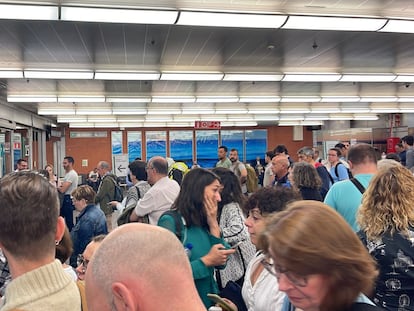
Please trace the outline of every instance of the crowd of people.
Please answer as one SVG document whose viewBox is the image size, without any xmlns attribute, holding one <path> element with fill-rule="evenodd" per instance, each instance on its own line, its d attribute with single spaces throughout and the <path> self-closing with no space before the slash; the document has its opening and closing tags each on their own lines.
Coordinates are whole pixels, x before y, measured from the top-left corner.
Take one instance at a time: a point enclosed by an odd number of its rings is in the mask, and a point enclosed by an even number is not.
<svg viewBox="0 0 414 311">
<path fill-rule="evenodd" d="M 223 299 L 217 303 L 234 311 L 247 311 L 414 310 L 414 176 L 409 165 L 414 164 L 413 136 L 401 138 L 401 152 L 383 159 L 376 149 L 369 144 L 340 142 L 327 150 L 327 161 L 321 160 L 318 149 L 305 146 L 297 151 L 297 163 L 292 159 L 283 144 L 265 153 L 265 163 L 257 170 L 259 183 L 254 191 L 249 186 L 249 166 L 239 160 L 238 149 L 218 148 L 218 162 L 213 169 L 175 165 L 180 174 L 171 173 L 174 161 L 157 155 L 146 162 L 138 158 L 128 165 L 129 187 L 121 203 L 115 196 L 117 179 L 107 161 L 99 161 L 95 170 L 89 174 L 87 182 L 79 186 L 74 157 L 66 156 L 63 161 L 65 176 L 57 180 L 52 165 L 47 165 L 44 170 L 31 171 L 23 159 L 17 161 L 17 170 L 0 179 L 0 311 L 17 310 L 207 310 L 218 302 L 209 294 L 219 294 Z M 120 218 L 114 220 L 116 209 Z"/>
</svg>

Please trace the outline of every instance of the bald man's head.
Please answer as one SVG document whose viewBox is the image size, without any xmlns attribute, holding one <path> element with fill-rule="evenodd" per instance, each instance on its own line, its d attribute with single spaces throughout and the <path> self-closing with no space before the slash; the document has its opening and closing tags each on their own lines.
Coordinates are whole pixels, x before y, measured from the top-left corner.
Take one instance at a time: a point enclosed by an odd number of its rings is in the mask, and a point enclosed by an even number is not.
<svg viewBox="0 0 414 311">
<path fill-rule="evenodd" d="M 114 283 L 123 284 L 135 295 L 139 295 L 141 291 L 146 291 L 146 297 L 151 296 L 147 293 L 156 292 L 167 297 L 169 292 L 175 294 L 177 290 L 177 277 L 182 277 L 191 283 L 193 282 L 191 269 L 188 258 L 181 243 L 172 232 L 160 227 L 139 223 L 134 223 L 120 226 L 109 234 L 104 240 L 93 256 L 86 273 L 86 288 L 89 310 L 106 310 L 102 300 L 106 300 L 106 307 L 114 303 Z M 139 301 L 143 299 L 135 299 Z"/>
</svg>

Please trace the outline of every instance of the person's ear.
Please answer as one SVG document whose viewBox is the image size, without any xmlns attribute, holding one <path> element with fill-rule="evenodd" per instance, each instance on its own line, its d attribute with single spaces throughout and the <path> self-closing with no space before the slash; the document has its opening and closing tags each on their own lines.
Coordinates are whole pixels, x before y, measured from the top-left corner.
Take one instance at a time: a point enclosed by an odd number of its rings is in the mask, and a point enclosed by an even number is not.
<svg viewBox="0 0 414 311">
<path fill-rule="evenodd" d="M 352 162 L 348 160 L 349 161 L 347 161 L 349 165 L 349 169 L 352 170 L 353 168 L 353 163 Z"/>
<path fill-rule="evenodd" d="M 116 282 L 112 284 L 113 303 L 115 305 L 115 309 L 118 311 L 131 310 L 135 310 L 135 308 L 133 296 L 129 289 L 122 283 L 118 282 Z"/>
<path fill-rule="evenodd" d="M 63 217 L 59 216 L 57 220 L 57 224 L 55 236 L 55 241 L 59 242 L 62 240 L 65 230 L 66 226 L 65 221 Z"/>
</svg>

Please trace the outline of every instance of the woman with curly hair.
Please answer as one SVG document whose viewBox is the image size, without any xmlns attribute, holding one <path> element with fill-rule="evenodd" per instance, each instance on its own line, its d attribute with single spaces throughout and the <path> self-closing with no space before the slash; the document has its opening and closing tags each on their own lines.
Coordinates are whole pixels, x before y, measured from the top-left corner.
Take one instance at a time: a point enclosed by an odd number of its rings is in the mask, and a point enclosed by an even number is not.
<svg viewBox="0 0 414 311">
<path fill-rule="evenodd" d="M 414 198 L 414 175 L 403 166 L 399 165 L 384 170 L 380 170 L 370 183 L 363 197 L 361 206 L 359 210 L 357 219 L 361 229 L 359 235 L 369 252 L 377 262 L 380 269 L 380 274 L 376 284 L 374 302 L 388 310 L 414 310 L 414 210 L 413 206 Z"/>
<path fill-rule="evenodd" d="M 320 192 L 322 183 L 321 179 L 315 167 L 307 162 L 296 162 L 290 170 L 288 178 L 292 185 L 294 189 L 298 190 L 304 200 L 309 200 L 324 201 Z"/>
</svg>

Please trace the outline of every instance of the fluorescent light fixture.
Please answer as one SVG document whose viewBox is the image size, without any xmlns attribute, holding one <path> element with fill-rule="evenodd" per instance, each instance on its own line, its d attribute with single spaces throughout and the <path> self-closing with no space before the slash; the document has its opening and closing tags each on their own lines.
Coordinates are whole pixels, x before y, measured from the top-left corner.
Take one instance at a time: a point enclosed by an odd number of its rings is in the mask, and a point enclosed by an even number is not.
<svg viewBox="0 0 414 311">
<path fill-rule="evenodd" d="M 112 108 L 112 113 L 115 115 L 136 115 L 134 114 L 141 115 L 145 115 L 147 112 L 147 110 L 142 108 L 126 107 L 116 107 Z"/>
<path fill-rule="evenodd" d="M 123 71 L 100 71 L 96 70 L 94 78 L 98 80 L 159 80 L 160 76 L 159 72 L 145 72 Z"/>
<path fill-rule="evenodd" d="M 267 81 L 274 82 L 281 81 L 283 77 L 283 74 L 279 74 L 275 73 L 276 74 L 262 73 L 225 73 L 223 80 L 226 81 L 257 81 L 255 82 L 262 81 Z"/>
<path fill-rule="evenodd" d="M 249 113 L 258 114 L 266 114 L 277 113 L 279 112 L 279 108 L 278 104 L 270 103 L 265 104 L 263 103 L 253 103 L 247 105 L 248 111 Z"/>
<path fill-rule="evenodd" d="M 63 96 L 58 96 L 58 102 L 68 102 L 77 103 L 81 102 L 86 103 L 96 103 L 105 102 L 105 96 L 90 96 L 86 95 L 72 96 L 61 95 Z"/>
<path fill-rule="evenodd" d="M 202 115 L 201 121 L 227 121 L 227 116 L 225 115 L 219 115 L 213 114 L 211 115 Z"/>
<path fill-rule="evenodd" d="M 254 120 L 253 115 L 242 115 L 244 114 L 238 115 L 230 114 L 227 116 L 227 120 L 230 121 L 252 121 Z M 238 113 L 240 112 L 235 112 Z"/>
<path fill-rule="evenodd" d="M 7 97 L 7 101 L 10 102 L 28 102 L 32 103 L 47 102 L 52 102 L 56 103 L 57 101 L 57 96 L 53 95 L 8 95 Z"/>
<path fill-rule="evenodd" d="M 161 75 L 160 80 L 172 80 L 193 81 L 219 81 L 223 79 L 224 74 L 220 72 L 162 72 Z"/>
<path fill-rule="evenodd" d="M 360 102 L 395 102 L 399 99 L 395 96 L 375 96 L 371 97 L 365 96 L 361 96 L 360 98 Z"/>
<path fill-rule="evenodd" d="M 280 118 L 278 118 L 282 121 L 297 121 L 304 120 L 304 116 L 302 115 L 280 115 Z"/>
<path fill-rule="evenodd" d="M 24 77 L 32 79 L 89 79 L 93 79 L 93 75 L 94 75 L 93 71 L 89 70 L 63 70 L 55 69 L 57 70 L 36 69 L 24 69 Z"/>
<path fill-rule="evenodd" d="M 309 115 L 305 115 L 305 121 L 314 121 L 329 120 L 329 115 L 325 114 L 320 115 L 310 114 Z"/>
<path fill-rule="evenodd" d="M 189 115 L 206 114 L 213 114 L 215 113 L 215 109 L 213 108 L 207 108 L 199 107 L 201 108 L 196 108 L 192 109 L 188 108 L 182 109 L 182 114 Z"/>
<path fill-rule="evenodd" d="M 226 121 L 221 123 L 221 127 L 253 127 L 258 125 L 257 122 L 253 121 L 236 121 L 232 122 L 230 121 Z"/>
<path fill-rule="evenodd" d="M 122 128 L 128 128 L 143 127 L 144 123 L 142 122 L 131 123 L 119 122 L 119 127 Z"/>
<path fill-rule="evenodd" d="M 112 113 L 112 108 L 110 105 L 106 104 L 93 105 L 89 104 L 81 103 L 83 104 L 77 104 L 76 107 L 76 114 L 79 115 L 111 115 Z"/>
<path fill-rule="evenodd" d="M 339 114 L 330 114 L 329 116 L 329 120 L 338 120 L 336 121 L 343 120 L 353 120 L 354 117 L 353 114 L 347 114 L 341 113 Z M 369 110 L 368 111 L 369 113 Z"/>
<path fill-rule="evenodd" d="M 173 115 L 174 121 L 183 122 L 192 122 L 196 120 L 200 120 L 200 116 L 196 114 L 192 115 Z"/>
<path fill-rule="evenodd" d="M 173 121 L 173 117 L 170 115 L 147 115 L 145 119 L 145 121 L 154 122 L 162 122 Z"/>
<path fill-rule="evenodd" d="M 275 121 L 279 120 L 279 115 L 275 114 L 267 114 L 265 115 L 258 114 L 254 115 L 254 120 L 257 121 Z"/>
<path fill-rule="evenodd" d="M 414 33 L 414 21 L 412 20 L 401 20 L 391 19 L 385 24 L 386 25 L 377 31 L 386 32 L 409 33 Z"/>
<path fill-rule="evenodd" d="M 119 126 L 119 124 L 117 122 L 113 123 L 103 123 L 97 122 L 99 123 L 91 123 L 94 124 L 94 128 L 118 128 Z"/>
<path fill-rule="evenodd" d="M 248 111 L 245 105 L 241 104 L 236 105 L 232 104 L 228 104 L 222 103 L 220 104 L 216 104 L 215 106 L 216 108 L 215 113 L 218 114 L 235 114 L 239 113 L 240 114 L 244 114 L 248 112 Z"/>
<path fill-rule="evenodd" d="M 173 104 L 157 103 L 153 103 L 148 105 L 147 106 L 147 114 L 150 115 L 152 114 L 157 115 L 163 115 L 180 114 L 181 112 L 181 105 L 179 104 Z"/>
<path fill-rule="evenodd" d="M 157 122 L 152 121 L 150 122 L 144 122 L 143 127 L 152 127 L 157 128 L 164 127 L 166 126 L 166 122 L 161 122 L 163 121 Z"/>
<path fill-rule="evenodd" d="M 369 103 L 343 103 L 345 104 L 341 104 L 341 112 L 346 113 L 351 113 L 355 112 L 362 113 L 368 113 L 370 112 Z"/>
<path fill-rule="evenodd" d="M 150 100 L 154 103 L 194 103 L 196 99 L 195 96 L 152 96 L 152 100 Z"/>
<path fill-rule="evenodd" d="M 255 28 L 280 28 L 286 20 L 288 16 L 282 15 L 267 14 L 235 13 L 213 12 L 203 12 L 181 11 L 179 18 L 176 24 L 179 25 L 205 26 L 226 27 Z"/>
<path fill-rule="evenodd" d="M 360 101 L 360 97 L 358 96 L 322 96 L 321 98 L 321 102 L 358 102 Z"/>
<path fill-rule="evenodd" d="M 383 27 L 387 21 L 387 19 L 381 19 L 353 17 L 343 17 L 321 16 L 289 16 L 287 22 L 283 25 L 282 29 L 296 29 L 319 30 L 354 31 L 376 31 Z"/>
<path fill-rule="evenodd" d="M 146 121 L 144 116 L 136 116 L 130 115 L 132 116 L 125 116 L 117 117 L 118 122 L 127 123 L 137 123 Z"/>
<path fill-rule="evenodd" d="M 197 96 L 196 98 L 196 102 L 199 103 L 237 103 L 239 100 L 238 96 Z"/>
<path fill-rule="evenodd" d="M 396 103 L 372 103 L 370 106 L 371 112 L 374 113 L 398 113 L 399 111 L 398 104 Z"/>
<path fill-rule="evenodd" d="M 87 118 L 88 122 L 103 123 L 113 123 L 117 121 L 116 117 L 114 116 L 96 117 L 92 116 L 88 116 Z"/>
<path fill-rule="evenodd" d="M 278 102 L 280 101 L 280 97 L 278 96 L 240 96 L 239 98 L 239 102 L 258 103 L 267 103 Z"/>
<path fill-rule="evenodd" d="M 402 97 L 398 97 L 398 100 L 396 101 L 401 102 L 413 103 L 414 101 L 414 96 L 404 96 Z"/>
<path fill-rule="evenodd" d="M 310 73 L 297 74 L 293 73 L 287 73 L 282 80 L 282 81 L 287 82 L 334 82 L 338 81 L 341 77 L 341 74 L 315 73 L 316 74 Z"/>
<path fill-rule="evenodd" d="M 39 115 L 74 115 L 75 113 L 75 109 L 73 106 L 72 108 L 66 107 L 39 107 L 37 111 Z"/>
<path fill-rule="evenodd" d="M 414 113 L 414 104 L 409 102 L 407 103 L 401 103 L 399 104 L 399 108 L 401 113 Z"/>
<path fill-rule="evenodd" d="M 194 122 L 167 122 L 166 126 L 169 127 L 194 127 Z"/>
<path fill-rule="evenodd" d="M 126 97 L 106 97 L 106 101 L 108 102 L 121 103 L 147 103 L 151 101 L 151 97 L 147 96 L 148 97 L 144 96 L 140 97 L 141 96 L 135 97 L 130 97 L 124 96 Z"/>
<path fill-rule="evenodd" d="M 291 103 L 298 103 L 303 102 L 307 103 L 314 102 L 320 102 L 321 98 L 318 96 L 283 96 L 280 101 L 280 102 Z"/>
<path fill-rule="evenodd" d="M 74 123 L 69 123 L 69 127 L 72 128 L 94 128 L 94 124 L 92 123 L 84 122 L 86 123 L 82 123 L 72 122 Z"/>
<path fill-rule="evenodd" d="M 158 10 L 149 10 L 127 9 L 99 8 L 79 7 L 61 6 L 61 20 L 66 21 L 100 22 L 115 23 L 151 24 L 166 24 L 173 25 L 177 19 L 178 11 Z"/>
<path fill-rule="evenodd" d="M 23 78 L 23 71 L 18 69 L 0 69 L 0 78 Z M 1 11 L 1 6 L 0 9 Z"/>
<path fill-rule="evenodd" d="M 396 77 L 396 75 L 392 74 L 343 74 L 341 79 L 338 81 L 343 82 L 393 82 Z"/>
<path fill-rule="evenodd" d="M 0 19 L 26 20 L 58 20 L 58 6 L 36 5 L 20 5 L 4 4 L 0 4 Z"/>
<path fill-rule="evenodd" d="M 66 116 L 58 116 L 57 118 L 57 122 L 60 123 L 73 123 L 77 122 L 85 123 L 87 122 L 87 118 L 88 117 L 84 116 L 68 115 Z"/>
<path fill-rule="evenodd" d="M 377 120 L 380 118 L 376 115 L 368 114 L 367 115 L 359 114 L 355 114 L 353 119 L 356 120 Z"/>
<path fill-rule="evenodd" d="M 406 75 L 402 74 L 400 74 L 392 81 L 395 82 L 414 82 L 414 75 L 404 74 Z"/>
<path fill-rule="evenodd" d="M 297 125 L 304 126 L 315 126 L 322 125 L 325 123 L 322 121 L 299 121 L 301 120 L 295 121 L 284 121 L 280 120 L 278 123 L 279 126 L 299 126 Z"/>
<path fill-rule="evenodd" d="M 311 105 L 311 113 L 335 113 L 340 112 L 340 107 L 339 103 L 314 103 L 312 104 Z"/>
</svg>

